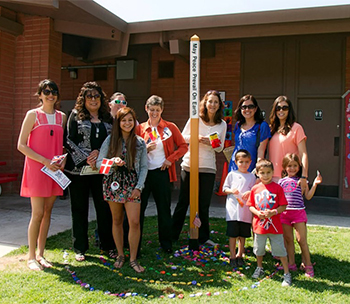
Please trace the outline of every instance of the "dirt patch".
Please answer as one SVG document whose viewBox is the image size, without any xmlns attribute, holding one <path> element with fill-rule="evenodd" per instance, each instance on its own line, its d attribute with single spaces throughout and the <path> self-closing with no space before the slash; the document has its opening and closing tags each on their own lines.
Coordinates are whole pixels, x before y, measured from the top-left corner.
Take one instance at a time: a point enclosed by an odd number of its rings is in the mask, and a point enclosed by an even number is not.
<svg viewBox="0 0 350 304">
<path fill-rule="evenodd" d="M 0 258 L 0 271 L 5 270 L 20 270 L 27 269 L 27 265 L 26 267 L 27 261 L 27 256 L 26 254 L 22 254 L 20 255 L 8 256 Z"/>
</svg>

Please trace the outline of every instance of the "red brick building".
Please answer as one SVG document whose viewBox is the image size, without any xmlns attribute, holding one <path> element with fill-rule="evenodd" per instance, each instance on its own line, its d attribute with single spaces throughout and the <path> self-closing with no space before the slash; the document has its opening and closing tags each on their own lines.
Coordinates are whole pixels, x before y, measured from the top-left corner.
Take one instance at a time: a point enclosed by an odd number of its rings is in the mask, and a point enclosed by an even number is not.
<svg viewBox="0 0 350 304">
<path fill-rule="evenodd" d="M 304 126 L 308 139 L 307 143 L 310 160 L 310 180 L 314 177 L 318 168 L 325 179 L 318 195 L 350 198 L 346 168 L 350 167 L 348 155 L 350 146 L 347 111 L 348 107 L 342 96 L 350 87 L 350 5 L 251 13 L 127 23 L 92 1 L 55 0 L 35 1 L 0 1 L 0 128 L 0 161 L 6 161 L 7 166 L 0 166 L 0 172 L 22 173 L 23 156 L 15 149 L 21 123 L 27 110 L 36 106 L 38 100 L 34 96 L 38 82 L 46 77 L 56 81 L 60 87 L 62 108 L 67 111 L 71 109 L 81 86 L 85 81 L 97 80 L 109 96 L 118 89 L 128 96 L 129 105 L 135 109 L 141 122 L 145 120 L 144 103 L 151 94 L 161 95 L 165 101 L 164 118 L 173 121 L 182 129 L 189 116 L 189 40 L 194 33 L 201 38 L 201 72 L 200 87 L 202 95 L 211 88 L 225 92 L 226 100 L 232 100 L 235 107 L 241 95 L 250 93 L 256 96 L 260 106 L 268 114 L 273 101 L 279 94 L 287 95 L 293 101 L 299 122 Z M 4 192 L 18 193 L 20 181 L 3 185 Z M 218 159 L 218 180 L 224 158 L 222 154 Z M 316 119 L 316 111 L 322 111 L 322 119 Z"/>
</svg>

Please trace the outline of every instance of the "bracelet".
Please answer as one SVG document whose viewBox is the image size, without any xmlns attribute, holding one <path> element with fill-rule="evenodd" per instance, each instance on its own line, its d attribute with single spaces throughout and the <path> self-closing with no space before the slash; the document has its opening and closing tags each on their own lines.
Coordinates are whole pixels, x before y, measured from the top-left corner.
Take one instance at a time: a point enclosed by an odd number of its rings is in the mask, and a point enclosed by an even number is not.
<svg viewBox="0 0 350 304">
<path fill-rule="evenodd" d="M 306 176 L 302 176 L 299 178 L 303 179 L 307 179 L 307 177 Z"/>
<path fill-rule="evenodd" d="M 274 209 L 276 216 L 278 214 L 278 210 L 276 209 Z"/>
</svg>

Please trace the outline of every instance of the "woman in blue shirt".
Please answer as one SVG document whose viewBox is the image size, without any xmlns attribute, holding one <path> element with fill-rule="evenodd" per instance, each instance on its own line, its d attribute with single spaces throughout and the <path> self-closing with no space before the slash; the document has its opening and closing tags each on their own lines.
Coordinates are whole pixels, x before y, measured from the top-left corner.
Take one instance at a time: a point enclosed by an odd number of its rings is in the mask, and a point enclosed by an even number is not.
<svg viewBox="0 0 350 304">
<path fill-rule="evenodd" d="M 235 162 L 235 154 L 238 150 L 243 149 L 247 150 L 251 153 L 252 161 L 248 171 L 250 172 L 254 169 L 258 159 L 264 158 L 265 152 L 269 138 L 271 137 L 270 129 L 268 125 L 264 120 L 264 118 L 256 100 L 253 95 L 246 95 L 241 98 L 235 111 L 235 115 L 236 123 L 233 131 L 235 140 L 235 146 L 229 166 L 229 172 L 237 169 Z"/>
</svg>

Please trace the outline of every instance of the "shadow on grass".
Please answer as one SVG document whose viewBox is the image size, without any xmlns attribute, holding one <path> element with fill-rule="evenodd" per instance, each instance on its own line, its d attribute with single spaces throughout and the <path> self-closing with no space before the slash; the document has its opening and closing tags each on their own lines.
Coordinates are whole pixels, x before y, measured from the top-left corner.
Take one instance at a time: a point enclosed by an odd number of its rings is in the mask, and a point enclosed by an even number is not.
<svg viewBox="0 0 350 304">
<path fill-rule="evenodd" d="M 246 285 L 250 286 L 257 281 L 250 278 L 256 267 L 256 260 L 252 249 L 253 243 L 252 238 L 246 240 L 246 266 L 240 270 L 246 276 L 243 280 L 239 275 L 221 261 L 209 258 L 202 262 L 186 259 L 183 255 L 176 257 L 163 253 L 159 248 L 156 217 L 149 217 L 145 221 L 143 240 L 141 251 L 142 256 L 139 260 L 140 264 L 146 268 L 145 273 L 137 274 L 129 267 L 128 256 L 122 269 L 115 272 L 109 266 L 105 266 L 100 260 L 100 253 L 98 248 L 94 247 L 94 230 L 97 222 L 91 222 L 89 226 L 90 248 L 87 253 L 87 260 L 81 263 L 74 261 L 74 253 L 71 248 L 72 241 L 70 229 L 49 238 L 47 244 L 47 249 L 55 252 L 59 251 L 63 262 L 54 263 L 56 267 L 47 271 L 59 277 L 62 282 L 77 285 L 65 267 L 63 255 L 64 249 L 69 252 L 69 265 L 71 271 L 75 271 L 77 276 L 82 282 L 90 284 L 94 288 L 104 292 L 108 290 L 113 293 L 137 292 L 139 294 L 146 294 L 158 297 L 165 294 L 174 293 L 178 294 L 185 292 L 190 293 L 203 292 L 207 290 L 212 290 L 219 287 L 223 289 L 237 289 Z M 293 273 L 293 288 L 303 289 L 315 293 L 320 293 L 326 290 L 347 295 L 350 291 L 344 284 L 350 283 L 350 263 L 346 261 L 340 261 L 336 258 L 312 253 L 312 259 L 315 263 L 315 279 L 306 278 L 302 272 Z M 211 219 L 211 239 L 220 244 L 220 250 L 225 252 L 229 257 L 228 240 L 225 234 L 226 223 L 221 219 Z M 277 261 L 272 257 L 270 253 L 266 253 L 264 260 L 264 268 L 268 275 L 275 271 L 274 265 Z M 184 249 L 188 244 L 187 231 L 183 231 L 178 242 L 174 243 L 174 250 Z M 281 282 L 283 271 L 279 271 L 271 280 Z M 301 258 L 300 254 L 296 254 L 296 260 L 299 266 Z M 106 260 L 113 265 L 113 260 L 105 256 Z"/>
</svg>

